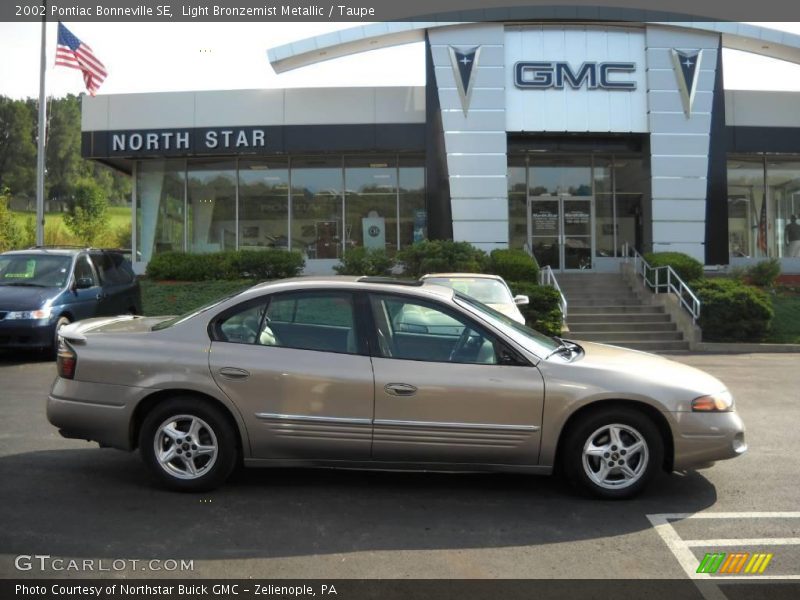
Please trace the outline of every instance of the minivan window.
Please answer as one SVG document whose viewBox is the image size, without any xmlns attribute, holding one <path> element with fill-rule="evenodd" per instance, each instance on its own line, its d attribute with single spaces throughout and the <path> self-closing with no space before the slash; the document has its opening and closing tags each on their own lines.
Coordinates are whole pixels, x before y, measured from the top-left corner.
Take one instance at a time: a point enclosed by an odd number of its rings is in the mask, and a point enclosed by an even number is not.
<svg viewBox="0 0 800 600">
<path fill-rule="evenodd" d="M 59 255 L 15 254 L 11 255 L 0 255 L 0 285 L 43 287 L 56 287 L 60 288 L 66 285 L 71 262 L 71 256 Z"/>
</svg>

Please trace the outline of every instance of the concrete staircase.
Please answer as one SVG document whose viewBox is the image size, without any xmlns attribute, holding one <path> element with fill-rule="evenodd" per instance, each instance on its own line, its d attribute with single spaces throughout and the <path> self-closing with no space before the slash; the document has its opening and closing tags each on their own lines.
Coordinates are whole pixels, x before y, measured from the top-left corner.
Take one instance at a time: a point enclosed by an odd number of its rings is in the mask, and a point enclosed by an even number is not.
<svg viewBox="0 0 800 600">
<path fill-rule="evenodd" d="M 559 273 L 556 277 L 568 304 L 567 324 L 570 332 L 564 335 L 570 339 L 606 343 L 651 352 L 671 352 L 689 350 L 689 345 L 662 306 L 653 306 L 641 300 L 619 273 Z"/>
</svg>

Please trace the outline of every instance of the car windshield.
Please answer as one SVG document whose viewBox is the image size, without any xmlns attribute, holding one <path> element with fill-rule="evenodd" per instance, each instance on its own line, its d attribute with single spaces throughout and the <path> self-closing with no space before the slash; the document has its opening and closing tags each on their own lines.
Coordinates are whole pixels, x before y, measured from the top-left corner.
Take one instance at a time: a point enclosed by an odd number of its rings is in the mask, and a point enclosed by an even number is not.
<svg viewBox="0 0 800 600">
<path fill-rule="evenodd" d="M 0 285 L 7 286 L 54 287 L 60 288 L 66 285 L 69 275 L 72 257 L 64 255 L 26 254 L 10 254 L 8 255 L 0 255 Z"/>
<path fill-rule="evenodd" d="M 216 300 L 191 311 L 178 316 L 172 317 L 158 323 L 151 327 L 152 331 L 162 330 L 173 326 L 183 322 L 209 310 L 215 307 L 240 293 L 239 291 Z"/>
<path fill-rule="evenodd" d="M 425 279 L 425 283 L 429 283 L 441 285 L 452 288 L 457 292 L 470 296 L 485 304 L 513 304 L 513 299 L 506 285 L 496 279 L 473 277 L 430 277 Z"/>
<path fill-rule="evenodd" d="M 560 346 L 560 342 L 512 319 L 501 313 L 469 296 L 457 292 L 455 298 L 456 302 L 478 314 L 485 320 L 499 329 L 518 343 L 528 348 L 538 355 L 544 358 Z"/>
</svg>

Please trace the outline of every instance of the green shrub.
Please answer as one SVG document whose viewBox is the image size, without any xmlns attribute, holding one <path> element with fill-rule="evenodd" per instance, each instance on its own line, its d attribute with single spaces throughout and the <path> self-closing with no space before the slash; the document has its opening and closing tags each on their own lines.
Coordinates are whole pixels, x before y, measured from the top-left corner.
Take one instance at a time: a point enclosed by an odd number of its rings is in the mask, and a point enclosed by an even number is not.
<svg viewBox="0 0 800 600">
<path fill-rule="evenodd" d="M 157 254 L 148 262 L 147 275 L 156 280 L 194 281 L 233 280 L 243 279 L 261 280 L 285 278 L 299 275 L 304 266 L 304 259 L 299 253 L 273 249 L 253 250 L 230 251 L 202 254 L 191 254 L 180 252 L 166 252 Z"/>
<path fill-rule="evenodd" d="M 340 275 L 354 275 L 383 276 L 388 275 L 395 264 L 394 259 L 387 254 L 384 250 L 377 249 L 369 249 L 361 247 L 346 250 L 340 264 L 334 266 L 334 270 Z"/>
<path fill-rule="evenodd" d="M 649 253 L 645 254 L 644 258 L 652 267 L 671 266 L 681 279 L 687 283 L 702 278 L 703 274 L 703 265 L 699 261 L 688 255 L 678 252 L 661 252 L 657 253 Z"/>
<path fill-rule="evenodd" d="M 289 278 L 298 276 L 303 270 L 305 262 L 301 254 L 278 249 L 266 249 L 262 250 L 242 250 L 231 253 L 231 269 L 234 275 L 229 279 L 246 279 L 265 280 Z"/>
<path fill-rule="evenodd" d="M 538 282 L 539 267 L 534 258 L 522 250 L 500 249 L 495 249 L 490 254 L 487 266 L 487 272 L 495 274 L 500 276 L 507 281 L 523 281 Z"/>
<path fill-rule="evenodd" d="M 549 286 L 541 286 L 529 281 L 508 282 L 513 295 L 527 295 L 530 301 L 528 305 L 519 306 L 528 326 L 547 335 L 560 335 L 562 328 L 562 314 L 560 308 L 560 295 L 557 290 Z"/>
<path fill-rule="evenodd" d="M 707 341 L 730 342 L 757 342 L 762 340 L 768 332 L 774 313 L 769 297 L 761 290 L 732 279 L 716 278 L 697 281 L 694 282 L 692 288 L 701 301 L 701 313 L 699 324 L 703 332 L 703 339 Z"/>
<path fill-rule="evenodd" d="M 455 272 L 483 272 L 487 263 L 487 254 L 467 242 L 457 242 L 446 240 L 439 240 L 431 241 L 425 240 L 409 246 L 398 252 L 397 258 L 404 266 L 404 274 L 416 278 L 428 273 Z"/>
<path fill-rule="evenodd" d="M 774 287 L 776 281 L 781 271 L 780 261 L 776 258 L 766 260 L 762 261 L 746 269 L 745 277 L 750 283 L 759 287 L 768 288 Z"/>
</svg>

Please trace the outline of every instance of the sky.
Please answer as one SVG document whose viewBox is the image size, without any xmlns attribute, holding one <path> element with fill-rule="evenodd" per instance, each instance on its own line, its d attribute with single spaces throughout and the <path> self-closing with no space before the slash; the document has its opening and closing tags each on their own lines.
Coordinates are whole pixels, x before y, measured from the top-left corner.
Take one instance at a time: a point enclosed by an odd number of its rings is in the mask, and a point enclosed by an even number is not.
<svg viewBox="0 0 800 600">
<path fill-rule="evenodd" d="M 109 23 L 65 22 L 71 31 L 91 47 L 110 73 L 98 94 L 196 90 L 253 89 L 289 87 L 424 85 L 424 45 L 420 43 L 368 52 L 321 63 L 279 75 L 272 70 L 266 54 L 269 48 L 316 35 L 355 26 L 349 23 Z M 38 96 L 41 23 L 3 23 L 0 28 L 0 95 L 18 98 Z M 730 89 L 758 89 L 800 91 L 800 65 L 788 63 L 726 49 L 723 55 L 725 88 Z M 59 97 L 84 91 L 80 71 L 54 66 L 56 23 L 49 23 L 47 46 L 47 94 Z M 753 23 L 799 34 L 800 23 Z"/>
</svg>

